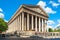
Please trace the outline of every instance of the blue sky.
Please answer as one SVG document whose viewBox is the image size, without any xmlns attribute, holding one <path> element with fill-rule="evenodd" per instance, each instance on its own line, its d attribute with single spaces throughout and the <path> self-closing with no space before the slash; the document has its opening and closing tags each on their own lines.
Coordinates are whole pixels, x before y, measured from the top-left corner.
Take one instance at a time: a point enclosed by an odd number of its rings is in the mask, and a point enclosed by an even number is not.
<svg viewBox="0 0 60 40">
<path fill-rule="evenodd" d="M 24 4 L 28 4 L 39 5 L 42 7 L 49 16 L 48 21 L 48 26 L 51 27 L 56 28 L 54 27 L 60 26 L 60 0 L 0 0 L 0 18 L 4 18 L 5 21 L 9 21 L 9 20 L 15 12 L 20 6 L 20 5 Z"/>
</svg>

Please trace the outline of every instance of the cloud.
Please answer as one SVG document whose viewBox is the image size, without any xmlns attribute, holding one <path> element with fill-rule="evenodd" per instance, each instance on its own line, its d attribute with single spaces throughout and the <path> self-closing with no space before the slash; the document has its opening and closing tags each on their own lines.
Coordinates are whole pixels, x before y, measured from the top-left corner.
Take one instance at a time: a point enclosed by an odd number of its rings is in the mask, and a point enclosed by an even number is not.
<svg viewBox="0 0 60 40">
<path fill-rule="evenodd" d="M 47 28 L 52 28 L 52 26 L 48 26 L 47 24 Z"/>
<path fill-rule="evenodd" d="M 52 20 L 48 20 L 47 23 L 47 28 L 54 28 L 52 29 L 60 28 L 60 19 L 59 19 L 55 22 Z M 56 24 L 56 22 L 57 22 L 57 23 Z"/>
<path fill-rule="evenodd" d="M 47 29 L 51 28 L 54 29 L 53 27 L 55 26 L 52 26 L 56 24 L 55 23 L 53 20 L 48 20 L 47 23 Z"/>
<path fill-rule="evenodd" d="M 0 18 L 4 18 L 4 16 L 2 8 L 0 8 Z"/>
<path fill-rule="evenodd" d="M 3 10 L 0 8 L 0 18 L 4 18 Z M 9 22 L 5 19 L 4 20 L 5 22 Z"/>
<path fill-rule="evenodd" d="M 59 23 L 56 27 L 60 26 L 60 25 Z"/>
<path fill-rule="evenodd" d="M 60 19 L 58 19 L 57 22 L 58 24 L 54 27 L 59 28 L 60 26 Z"/>
<path fill-rule="evenodd" d="M 4 12 L 3 11 L 0 7 L 0 12 Z"/>
<path fill-rule="evenodd" d="M 51 26 L 56 23 L 52 20 L 48 20 L 47 23 L 50 27 L 51 24 Z"/>
<path fill-rule="evenodd" d="M 52 28 L 53 30 L 56 29 L 52 27 L 54 26 L 47 26 L 47 29 Z"/>
<path fill-rule="evenodd" d="M 60 23 L 60 19 L 58 19 L 57 22 Z"/>
<path fill-rule="evenodd" d="M 48 20 L 47 23 L 47 29 L 50 28 L 54 29 L 59 28 L 60 28 L 60 19 L 59 19 L 55 22 L 52 20 Z M 55 23 L 58 22 L 57 24 Z"/>
<path fill-rule="evenodd" d="M 60 28 L 60 24 L 57 24 L 55 28 L 56 30 L 56 28 Z"/>
<path fill-rule="evenodd" d="M 60 0 L 57 1 L 60 2 Z"/>
<path fill-rule="evenodd" d="M 40 1 L 39 2 L 37 5 L 39 5 L 44 8 L 46 6 L 46 2 Z"/>
<path fill-rule="evenodd" d="M 45 12 L 46 10 L 46 13 L 53 14 L 55 14 L 57 12 L 55 11 L 51 8 L 45 6 L 47 6 L 46 2 L 42 1 L 40 1 L 36 4 L 39 5 L 44 9 Z"/>
<path fill-rule="evenodd" d="M 9 22 L 5 19 L 4 20 L 5 22 Z"/>
<path fill-rule="evenodd" d="M 60 19 L 59 19 L 55 22 L 57 22 L 55 26 L 53 27 L 58 28 L 60 27 Z"/>
<path fill-rule="evenodd" d="M 0 13 L 0 18 L 4 18 L 4 14 L 2 13 Z"/>
<path fill-rule="evenodd" d="M 55 14 L 57 12 L 48 7 L 46 7 L 45 10 L 47 13 Z"/>
<path fill-rule="evenodd" d="M 60 4 L 56 3 L 54 3 L 51 5 L 56 7 L 60 5 Z"/>
<path fill-rule="evenodd" d="M 56 3 L 52 1 L 50 1 L 50 5 L 51 3 L 53 7 L 58 7 L 60 4 L 58 3 Z"/>
</svg>

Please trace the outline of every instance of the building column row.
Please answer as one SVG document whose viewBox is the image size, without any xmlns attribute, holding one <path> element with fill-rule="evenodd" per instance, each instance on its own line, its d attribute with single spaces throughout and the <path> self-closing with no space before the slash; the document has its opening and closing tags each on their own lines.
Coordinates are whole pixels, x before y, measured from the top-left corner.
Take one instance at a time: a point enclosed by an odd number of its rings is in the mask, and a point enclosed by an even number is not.
<svg viewBox="0 0 60 40">
<path fill-rule="evenodd" d="M 44 21 L 46 23 L 46 20 L 45 20 L 43 18 L 42 19 L 39 17 L 39 23 L 38 24 L 39 24 L 39 28 L 37 27 L 37 22 L 38 20 L 37 20 L 37 16 L 35 16 L 35 19 L 34 19 L 34 15 L 31 16 L 31 26 L 32 26 L 32 30 L 34 30 L 34 20 L 35 20 L 35 31 L 38 31 L 39 30 L 39 32 L 41 32 L 41 28 L 42 28 L 42 33 L 43 31 L 46 31 L 46 24 L 45 24 L 45 30 L 44 30 Z M 18 20 L 20 22 L 19 26 L 20 28 L 19 29 L 23 31 L 24 30 L 24 13 L 22 12 L 21 15 L 19 16 L 20 20 Z M 30 24 L 29 24 L 30 17 L 29 14 L 27 13 L 27 30 L 29 30 L 29 26 Z M 41 21 L 42 20 L 42 21 Z M 42 23 L 42 24 L 41 24 Z"/>
</svg>

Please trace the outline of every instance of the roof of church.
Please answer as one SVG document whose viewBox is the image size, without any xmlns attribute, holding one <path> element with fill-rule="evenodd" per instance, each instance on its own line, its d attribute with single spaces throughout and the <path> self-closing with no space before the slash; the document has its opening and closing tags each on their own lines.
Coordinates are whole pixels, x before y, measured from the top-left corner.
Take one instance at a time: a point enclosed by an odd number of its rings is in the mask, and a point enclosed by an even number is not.
<svg viewBox="0 0 60 40">
<path fill-rule="evenodd" d="M 19 10 L 20 12 L 21 7 L 24 8 L 25 8 L 36 13 L 38 13 L 48 18 L 48 16 L 46 12 L 38 5 L 32 5 L 28 4 L 30 5 L 22 4 L 24 5 L 20 5 L 22 6 L 18 8 L 18 9 L 11 18 L 8 23 L 13 19 L 14 19 L 14 17 L 18 12 Z M 42 10 L 43 13 L 41 13 Z M 37 9 L 38 9 L 38 10 L 37 11 Z M 41 11 L 40 12 L 40 10 L 41 10 Z"/>
<path fill-rule="evenodd" d="M 28 4 L 24 4 L 21 6 L 25 6 L 33 8 L 38 8 L 40 6 L 38 5 L 32 5 Z"/>
<path fill-rule="evenodd" d="M 29 5 L 23 4 L 22 6 L 33 11 L 38 12 L 38 13 L 48 17 L 47 13 L 44 11 L 42 7 L 39 6 L 41 5 Z M 41 13 L 42 11 L 44 13 Z M 34 9 L 35 8 L 37 9 Z M 38 9 L 40 10 L 37 10 Z M 41 9 L 41 12 L 40 11 Z"/>
</svg>

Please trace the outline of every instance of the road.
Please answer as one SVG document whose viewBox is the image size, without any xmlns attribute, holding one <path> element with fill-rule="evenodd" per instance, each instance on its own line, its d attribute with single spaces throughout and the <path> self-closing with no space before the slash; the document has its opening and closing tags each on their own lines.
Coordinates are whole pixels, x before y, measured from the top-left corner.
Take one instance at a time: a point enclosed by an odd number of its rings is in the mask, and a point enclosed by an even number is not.
<svg viewBox="0 0 60 40">
<path fill-rule="evenodd" d="M 47 39 L 39 38 L 22 38 L 16 37 L 14 38 L 8 37 L 4 38 L 0 38 L 0 40 L 45 40 Z"/>
</svg>

